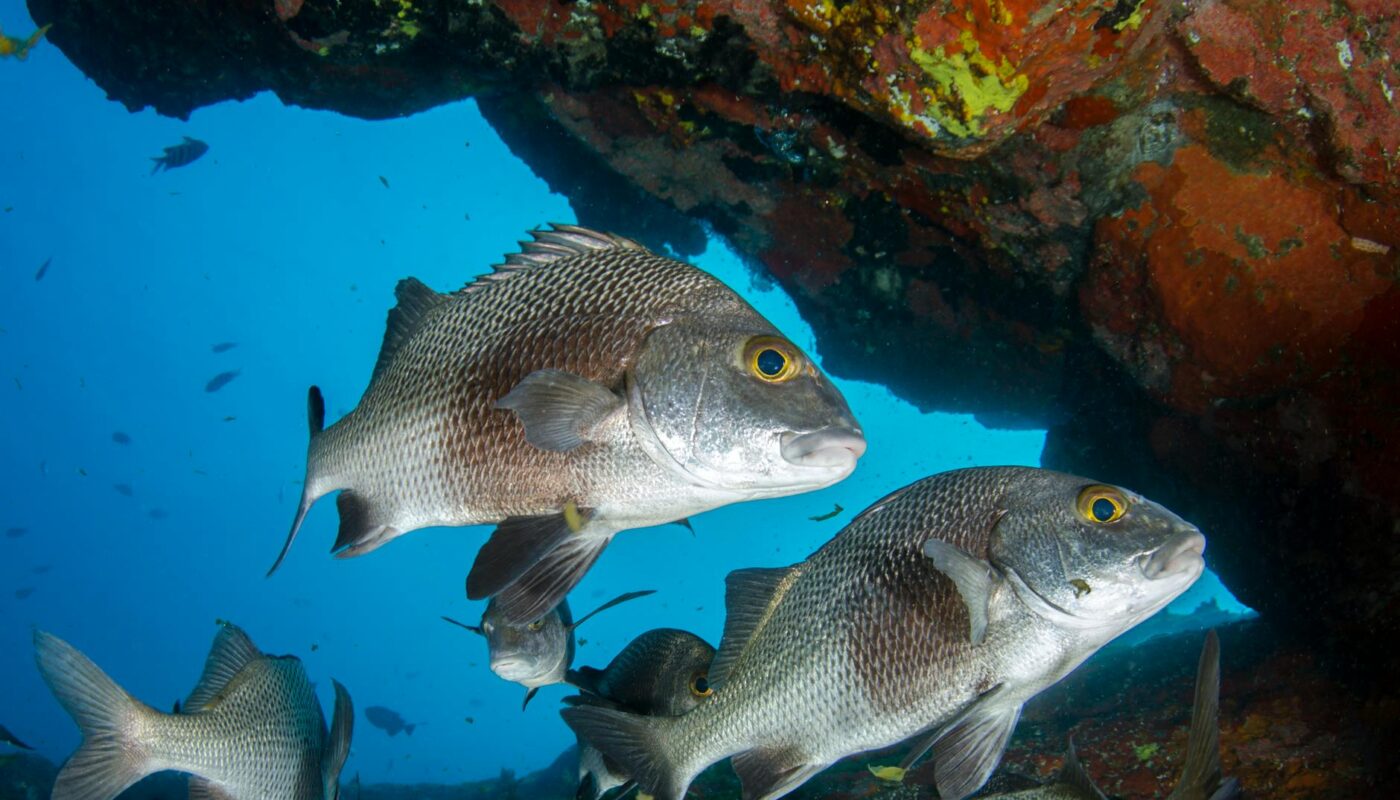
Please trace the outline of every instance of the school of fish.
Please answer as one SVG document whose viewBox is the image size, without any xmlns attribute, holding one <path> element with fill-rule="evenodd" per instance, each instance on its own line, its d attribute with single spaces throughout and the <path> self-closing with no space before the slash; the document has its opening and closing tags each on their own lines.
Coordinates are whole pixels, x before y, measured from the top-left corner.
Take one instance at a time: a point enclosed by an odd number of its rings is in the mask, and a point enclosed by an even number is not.
<svg viewBox="0 0 1400 800">
<path fill-rule="evenodd" d="M 269 575 L 282 564 L 315 502 L 335 492 L 340 526 L 332 552 L 360 556 L 420 527 L 494 525 L 465 578 L 468 599 L 489 601 L 478 625 L 442 618 L 485 638 L 492 672 L 526 688 L 525 703 L 544 685 L 577 687 L 561 714 L 579 740 L 580 798 L 636 790 L 656 800 L 680 800 L 701 770 L 728 758 L 748 800 L 783 797 L 841 758 L 908 740 L 920 742 L 901 766 L 878 768 L 878 777 L 896 779 L 929 752 L 940 798 L 961 800 L 982 788 L 997 766 L 1026 702 L 1189 588 L 1204 571 L 1205 536 L 1191 524 L 1129 489 L 1027 466 L 968 468 L 919 479 L 867 508 L 809 557 L 786 568 L 739 568 L 727 576 L 725 629 L 718 650 L 690 632 L 663 627 L 640 634 L 604 668 L 575 667 L 575 628 L 599 612 L 653 592 L 624 593 L 575 621 L 566 597 L 621 531 L 676 522 L 724 505 L 819 490 L 849 476 L 867 448 L 863 430 L 840 392 L 814 361 L 730 288 L 705 272 L 616 236 L 565 224 L 535 231 L 519 252 L 455 292 L 439 293 L 411 277 L 400 282 L 368 388 L 353 410 L 327 427 L 321 391 L 309 390 L 306 477 L 296 515 Z M 262 654 L 240 628 L 221 622 L 203 674 L 183 706 L 168 715 L 134 699 L 73 646 L 45 632 L 33 636 L 39 671 L 84 738 L 57 778 L 54 800 L 111 800 L 146 774 L 171 769 L 190 773 L 190 800 L 336 800 L 354 726 L 350 694 L 338 683 L 329 727 L 301 661 Z M 1174 799 L 1228 800 L 1239 787 L 1220 775 L 1217 726 L 1218 644 L 1212 634 L 1202 655 L 1186 770 Z M 1103 797 L 1083 772 L 1071 745 L 1060 781 L 1018 797 Z M 155 169 L 181 167 L 204 155 L 208 145 L 189 138 L 155 159 Z M 391 736 L 416 728 L 388 707 L 370 706 L 365 719 Z M 205 391 L 216 392 L 240 374 L 232 369 L 210 379 Z M 1 727 L 0 741 L 24 745 Z"/>
</svg>

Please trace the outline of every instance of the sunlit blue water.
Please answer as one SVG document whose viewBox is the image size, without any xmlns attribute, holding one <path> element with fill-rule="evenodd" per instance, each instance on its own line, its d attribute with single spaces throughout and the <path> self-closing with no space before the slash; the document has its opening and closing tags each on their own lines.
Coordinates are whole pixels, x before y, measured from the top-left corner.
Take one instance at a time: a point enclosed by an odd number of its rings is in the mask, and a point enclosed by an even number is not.
<svg viewBox="0 0 1400 800">
<path fill-rule="evenodd" d="M 469 101 L 399 121 L 371 123 L 283 106 L 272 96 L 197 111 L 188 123 L 126 110 L 105 97 L 50 45 L 41 44 L 26 63 L 0 59 L 0 100 L 6 110 L 0 153 L 0 527 L 27 529 L 18 539 L 0 536 L 0 722 L 57 761 L 78 744 L 77 729 L 50 696 L 34 669 L 29 636 L 36 625 L 71 640 L 136 696 L 160 708 L 189 693 L 220 617 L 241 624 L 264 650 L 303 657 L 328 709 L 330 676 L 348 685 L 358 708 L 385 704 L 421 726 L 411 737 L 389 738 L 360 717 L 346 776 L 359 772 L 366 781 L 455 781 L 543 767 L 573 740 L 556 713 L 562 688 L 548 689 L 522 714 L 522 690 L 487 671 L 483 641 L 440 621 L 442 613 L 474 621 L 482 607 L 463 598 L 463 578 L 488 529 L 437 529 L 412 534 L 364 558 L 338 562 L 327 555 L 337 525 L 332 502 L 318 505 L 277 577 L 264 579 L 292 517 L 305 463 L 305 387 L 314 382 L 325 390 L 331 420 L 355 405 L 369 378 L 396 280 L 413 274 L 440 291 L 454 289 L 510 251 L 530 227 L 574 219 L 572 211 L 503 146 Z M 860 509 L 891 490 L 936 471 L 977 464 L 1038 464 L 1044 432 L 987 430 L 968 416 L 920 413 L 882 389 L 836 378 L 872 443 L 854 477 L 824 492 L 721 509 L 694 519 L 695 537 L 677 525 L 622 534 L 571 597 L 576 615 L 625 590 L 655 588 L 658 594 L 605 613 L 580 629 L 579 662 L 602 665 L 636 632 L 663 625 L 688 628 L 717 643 L 723 620 L 723 576 L 733 568 L 792 563 L 822 544 Z M 697 262 L 735 288 L 819 360 L 811 333 L 783 292 L 755 288 L 744 266 L 717 241 Z M 189 167 L 151 176 L 149 159 L 185 134 L 210 142 L 210 153 Z M 0 26 L 12 34 L 33 29 L 19 0 L 0 0 Z M 1210 575 L 1171 609 L 1183 613 L 1222 589 Z M 241 374 L 216 394 L 204 391 L 207 380 L 230 369 Z M 836 504 L 847 512 L 823 523 L 808 521 Z M 217 355 L 210 346 L 229 340 L 238 346 Z M 53 262 L 41 282 L 34 273 L 50 257 Z"/>
</svg>

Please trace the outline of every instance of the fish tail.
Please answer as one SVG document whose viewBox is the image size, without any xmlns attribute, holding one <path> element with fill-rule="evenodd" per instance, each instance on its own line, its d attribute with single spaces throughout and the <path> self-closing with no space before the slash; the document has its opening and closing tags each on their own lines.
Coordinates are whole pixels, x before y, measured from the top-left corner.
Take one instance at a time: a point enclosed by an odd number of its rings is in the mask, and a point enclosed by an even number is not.
<svg viewBox="0 0 1400 800">
<path fill-rule="evenodd" d="M 308 426 L 310 433 L 305 477 L 297 511 L 285 542 L 274 563 L 267 573 L 269 577 L 278 569 L 288 553 L 310 509 L 318 499 L 338 487 L 327 486 L 328 481 L 318 474 L 318 466 L 321 461 L 317 456 L 317 442 L 324 431 L 325 411 L 324 397 L 318 387 L 312 385 L 308 391 Z"/>
<path fill-rule="evenodd" d="M 59 702 L 74 719 L 82 732 L 83 743 L 64 765 L 57 778 L 52 795 L 53 800 L 110 800 L 152 771 L 146 743 L 133 739 L 140 718 L 154 713 L 129 695 L 88 658 L 62 639 L 37 630 L 34 635 L 37 662 L 42 676 Z"/>
<path fill-rule="evenodd" d="M 160 171 L 162 167 L 166 164 L 164 157 L 151 157 L 151 160 L 154 162 L 152 170 L 150 174 L 153 175 Z"/>
<path fill-rule="evenodd" d="M 621 773 L 638 785 L 641 791 L 659 800 L 682 800 L 697 770 L 681 764 L 669 745 L 674 738 L 679 718 L 642 716 L 597 706 L 579 706 L 565 709 L 562 713 L 564 720 L 582 740 L 591 745 L 618 765 Z"/>
</svg>

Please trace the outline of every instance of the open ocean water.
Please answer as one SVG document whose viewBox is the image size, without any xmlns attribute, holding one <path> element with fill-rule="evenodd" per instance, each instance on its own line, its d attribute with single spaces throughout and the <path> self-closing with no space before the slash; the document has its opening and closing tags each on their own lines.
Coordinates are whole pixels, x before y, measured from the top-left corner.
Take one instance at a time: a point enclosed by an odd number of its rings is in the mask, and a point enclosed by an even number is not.
<svg viewBox="0 0 1400 800">
<path fill-rule="evenodd" d="M 354 406 L 368 382 L 397 280 L 411 275 L 447 292 L 500 261 L 532 227 L 575 220 L 574 211 L 514 157 L 468 101 L 394 121 L 370 122 L 285 106 L 269 95 L 199 110 L 186 123 L 111 103 L 53 47 L 40 43 L 26 61 L 0 60 L 0 97 L 6 110 L 0 143 L 0 449 L 0 722 L 57 763 L 78 745 L 78 730 L 43 685 L 35 668 L 30 635 L 36 626 L 73 642 L 137 697 L 161 709 L 187 694 L 199 672 L 219 618 L 237 622 L 265 652 L 299 655 L 329 710 L 332 676 L 350 688 L 360 717 L 345 777 L 358 773 L 367 782 L 453 782 L 542 768 L 574 740 L 557 714 L 564 687 L 549 687 L 523 712 L 522 690 L 488 672 L 484 641 L 438 619 L 478 620 L 484 604 L 466 601 L 462 581 L 489 527 L 416 532 L 364 558 L 337 561 L 327 554 L 337 526 L 332 502 L 317 504 L 282 570 L 265 578 L 297 505 L 306 454 L 305 390 L 313 382 L 324 389 L 330 422 Z M 864 427 L 871 447 L 852 477 L 821 492 L 725 507 L 693 518 L 695 535 L 676 525 L 623 533 L 570 597 L 575 616 L 624 591 L 655 589 L 657 594 L 604 613 L 581 628 L 577 663 L 601 666 L 635 633 L 658 625 L 690 629 L 716 644 L 723 625 L 724 575 L 737 567 L 789 565 L 816 549 L 868 504 L 901 485 L 942 470 L 973 465 L 1039 464 L 1043 431 L 989 429 L 970 416 L 921 413 L 882 388 L 834 378 Z M 820 362 L 821 352 L 786 294 L 759 281 L 720 240 L 693 261 L 731 286 Z M 209 143 L 209 152 L 187 166 L 151 175 L 152 158 L 187 135 Z M 1243 611 L 1210 573 L 1169 610 L 1184 614 L 1214 596 L 1229 611 Z M 417 729 L 391 738 L 362 716 L 367 706 L 391 707 Z M 8 34 L 33 29 L 21 2 L 0 0 L 0 24 Z"/>
</svg>

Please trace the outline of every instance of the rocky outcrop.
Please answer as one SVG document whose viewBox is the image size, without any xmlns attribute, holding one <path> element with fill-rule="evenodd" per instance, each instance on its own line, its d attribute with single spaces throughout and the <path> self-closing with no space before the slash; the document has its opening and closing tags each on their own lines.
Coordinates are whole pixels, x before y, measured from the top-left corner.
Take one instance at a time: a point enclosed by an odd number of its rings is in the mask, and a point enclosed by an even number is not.
<svg viewBox="0 0 1400 800">
<path fill-rule="evenodd" d="M 865 2 L 861 0 L 245 0 L 223 3 L 28 0 L 36 23 L 53 25 L 48 37 L 118 101 L 181 117 L 202 104 L 270 89 L 288 102 L 373 118 L 403 114 L 472 95 L 515 150 L 572 200 L 581 219 L 687 253 L 699 248 L 701 220 L 797 297 L 833 373 L 883 383 L 923 408 L 974 412 L 991 424 L 1048 426 L 1047 464 L 1130 485 L 1183 511 L 1211 533 L 1212 560 L 1243 599 L 1298 635 L 1323 640 L 1373 685 L 1384 660 L 1370 643 L 1400 634 L 1400 175 L 1400 111 L 1400 13 L 1390 0 L 1202 0 Z"/>
</svg>

